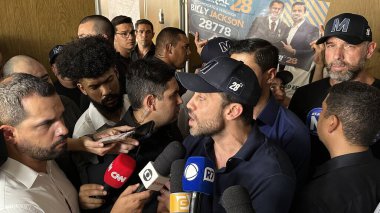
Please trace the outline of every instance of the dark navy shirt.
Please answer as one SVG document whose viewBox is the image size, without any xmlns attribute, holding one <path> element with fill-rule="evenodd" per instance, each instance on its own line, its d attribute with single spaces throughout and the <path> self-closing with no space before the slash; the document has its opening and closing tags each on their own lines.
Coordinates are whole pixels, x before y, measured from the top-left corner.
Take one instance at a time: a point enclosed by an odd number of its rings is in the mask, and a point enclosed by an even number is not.
<svg viewBox="0 0 380 213">
<path fill-rule="evenodd" d="M 296 171 L 297 184 L 302 184 L 307 177 L 310 155 L 310 141 L 309 132 L 304 123 L 292 112 L 278 103 L 272 96 L 263 110 L 257 118 L 257 123 L 260 130 L 268 139 L 274 142 L 282 148 L 289 157 Z"/>
<path fill-rule="evenodd" d="M 245 143 L 237 153 L 226 162 L 226 168 L 216 169 L 213 192 L 211 196 L 203 196 L 201 203 L 201 212 L 225 212 L 220 203 L 221 196 L 225 189 L 234 185 L 240 185 L 246 188 L 249 192 L 253 207 L 257 213 L 288 213 L 291 204 L 296 184 L 294 171 L 288 158 L 284 152 L 275 144 L 268 141 L 262 133 L 255 126 L 250 133 Z M 215 165 L 214 143 L 211 137 L 197 137 L 189 136 L 185 139 L 184 144 L 187 150 L 187 157 L 194 156 L 203 156 L 209 158 Z"/>
<path fill-rule="evenodd" d="M 152 42 L 152 44 L 148 52 L 144 55 L 142 59 L 152 59 L 154 57 L 155 53 L 155 46 Z M 136 60 L 140 59 L 138 55 L 138 46 L 137 44 L 133 50 L 132 49 L 131 55 L 131 59 L 132 61 L 136 61 Z"/>
</svg>

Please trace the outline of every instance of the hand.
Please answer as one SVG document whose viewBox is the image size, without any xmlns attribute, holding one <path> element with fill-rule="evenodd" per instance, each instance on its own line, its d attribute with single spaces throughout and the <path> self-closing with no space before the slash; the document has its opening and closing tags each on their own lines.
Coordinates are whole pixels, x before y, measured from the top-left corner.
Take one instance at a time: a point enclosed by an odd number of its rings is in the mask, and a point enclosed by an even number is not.
<svg viewBox="0 0 380 213">
<path fill-rule="evenodd" d="M 92 209 L 100 207 L 105 201 L 102 199 L 90 197 L 91 196 L 105 196 L 107 193 L 102 185 L 94 184 L 85 184 L 80 187 L 79 196 L 79 203 L 81 208 L 84 209 Z"/>
<path fill-rule="evenodd" d="M 164 213 L 169 212 L 170 206 L 170 183 L 168 180 L 168 182 L 164 184 L 166 185 L 160 190 L 160 194 L 157 198 L 158 200 L 157 213 Z"/>
<path fill-rule="evenodd" d="M 135 185 L 128 186 L 119 197 L 116 201 L 111 211 L 111 213 L 125 213 L 134 212 L 132 213 L 138 212 L 142 212 L 142 210 L 146 201 L 150 196 L 151 195 L 151 191 L 149 190 L 137 193 L 132 193 L 138 188 L 139 184 L 135 184 Z"/>
<path fill-rule="evenodd" d="M 322 66 L 324 66 L 324 61 L 325 45 L 323 44 L 316 44 L 316 40 L 310 43 L 311 48 L 313 48 L 315 52 L 313 58 L 315 64 Z"/>
<path fill-rule="evenodd" d="M 284 43 L 282 40 L 281 42 L 283 45 L 283 47 L 285 50 L 293 55 L 297 54 L 296 53 L 296 50 L 291 47 L 293 46 Z"/>
<path fill-rule="evenodd" d="M 197 48 L 197 51 L 200 56 L 202 51 L 202 50 L 205 45 L 207 44 L 208 40 L 200 40 L 199 36 L 199 32 L 197 32 L 195 33 L 195 37 L 194 41 Z"/>
</svg>

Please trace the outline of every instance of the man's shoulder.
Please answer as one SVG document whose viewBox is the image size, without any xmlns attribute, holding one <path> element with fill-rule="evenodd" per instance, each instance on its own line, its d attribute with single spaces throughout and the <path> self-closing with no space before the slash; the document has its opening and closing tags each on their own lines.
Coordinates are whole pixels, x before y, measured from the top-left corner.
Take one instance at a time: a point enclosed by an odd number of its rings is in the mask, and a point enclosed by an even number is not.
<svg viewBox="0 0 380 213">
<path fill-rule="evenodd" d="M 305 93 L 318 94 L 322 91 L 327 91 L 331 86 L 329 82 L 330 79 L 329 78 L 326 78 L 319 80 L 303 86 L 298 88 L 295 92 L 294 96 L 296 93 L 300 93 L 305 94 Z"/>
<path fill-rule="evenodd" d="M 201 155 L 205 153 L 205 144 L 210 141 L 210 139 L 209 137 L 201 136 L 195 136 L 189 135 L 184 139 L 183 144 L 186 149 L 186 156 L 188 156 Z"/>
<path fill-rule="evenodd" d="M 79 118 L 76 123 L 74 129 L 73 134 L 73 138 L 78 138 L 84 135 L 94 133 L 95 130 L 92 124 L 92 122 L 89 113 L 89 109 L 87 109 Z M 89 132 L 90 131 L 92 132 Z"/>
</svg>

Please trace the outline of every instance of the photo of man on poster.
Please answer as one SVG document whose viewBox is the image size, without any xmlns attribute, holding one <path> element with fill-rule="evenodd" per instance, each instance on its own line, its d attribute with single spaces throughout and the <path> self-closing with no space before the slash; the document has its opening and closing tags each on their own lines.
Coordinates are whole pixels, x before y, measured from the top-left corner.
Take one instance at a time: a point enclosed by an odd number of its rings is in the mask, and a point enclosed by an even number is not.
<svg viewBox="0 0 380 213">
<path fill-rule="evenodd" d="M 264 16 L 260 16 L 256 17 L 251 26 L 245 38 L 260 38 L 268 40 L 270 42 L 280 50 L 280 54 L 284 53 L 283 42 L 286 42 L 287 36 L 288 38 L 289 27 L 282 19 L 282 14 L 284 10 L 285 5 L 283 1 L 277 0 L 273 0 L 269 5 L 268 11 L 268 15 Z"/>
</svg>

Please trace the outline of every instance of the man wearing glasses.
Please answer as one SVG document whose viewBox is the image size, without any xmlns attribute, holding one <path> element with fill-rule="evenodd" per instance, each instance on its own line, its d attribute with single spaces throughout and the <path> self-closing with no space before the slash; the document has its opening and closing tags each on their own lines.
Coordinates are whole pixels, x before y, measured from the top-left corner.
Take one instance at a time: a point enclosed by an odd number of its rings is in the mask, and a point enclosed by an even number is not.
<svg viewBox="0 0 380 213">
<path fill-rule="evenodd" d="M 121 16 L 117 16 L 111 20 L 112 25 L 114 26 L 115 32 L 114 42 L 114 46 L 116 50 L 126 61 L 129 65 L 131 58 L 130 60 L 131 53 L 135 45 L 136 41 L 135 33 L 133 24 L 131 18 L 126 16 L 120 15 Z"/>
<path fill-rule="evenodd" d="M 136 40 L 137 44 L 133 50 L 131 55 L 132 61 L 135 61 L 139 59 L 149 59 L 154 57 L 155 51 L 155 45 L 154 45 L 152 40 L 155 34 L 154 31 L 153 25 L 150 20 L 144 19 L 140 19 L 135 23 L 136 33 Z"/>
</svg>

